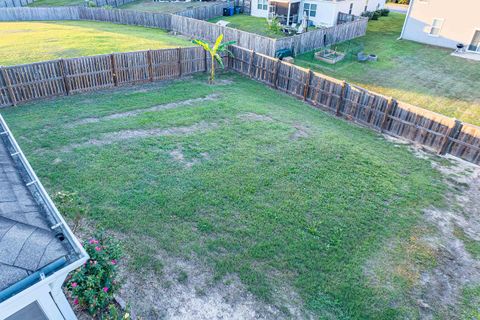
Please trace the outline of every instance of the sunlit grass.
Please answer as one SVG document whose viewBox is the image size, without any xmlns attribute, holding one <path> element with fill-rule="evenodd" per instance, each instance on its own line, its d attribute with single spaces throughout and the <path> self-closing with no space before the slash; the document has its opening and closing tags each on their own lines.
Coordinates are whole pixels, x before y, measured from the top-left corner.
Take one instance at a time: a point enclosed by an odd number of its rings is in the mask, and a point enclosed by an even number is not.
<svg viewBox="0 0 480 320">
<path fill-rule="evenodd" d="M 300 296 L 297 307 L 312 311 L 317 319 L 330 319 L 333 314 L 339 319 L 409 319 L 409 310 L 418 310 L 416 303 L 409 304 L 410 287 L 402 284 L 419 281 L 411 266 L 420 271 L 434 264 L 434 257 L 411 236 L 417 235 L 423 207 L 442 204 L 443 185 L 429 161 L 417 158 L 406 147 L 392 144 L 376 133 L 320 112 L 291 97 L 235 74 L 224 74 L 231 84 L 208 85 L 204 75 L 168 83 L 129 87 L 38 102 L 2 111 L 37 173 L 53 195 L 58 191 L 76 192 L 85 209 L 84 217 L 101 227 L 123 234 L 135 271 L 160 270 L 163 262 L 156 258 L 159 249 L 184 258 L 197 257 L 214 271 L 213 277 L 219 281 L 226 275 L 235 273 L 255 296 L 286 311 L 284 291 L 290 296 Z M 88 144 L 69 150 L 66 146 L 83 143 L 122 131 L 189 127 L 202 122 L 207 130 L 186 134 L 154 135 L 134 138 L 102 146 Z M 370 263 L 393 240 L 402 245 L 394 257 L 405 267 L 391 282 L 382 282 L 381 273 L 376 267 L 377 282 L 372 284 Z M 96 123 L 71 125 L 84 118 L 103 117 L 111 114 L 203 97 L 215 93 L 216 99 L 159 111 L 141 112 L 134 116 L 101 119 Z M 74 211 L 63 212 L 73 219 Z M 180 159 L 171 152 L 183 153 Z"/>
<path fill-rule="evenodd" d="M 277 32 L 271 31 L 268 27 L 267 19 L 265 18 L 256 17 L 245 14 L 237 14 L 233 16 L 225 16 L 219 17 L 209 20 L 210 22 L 215 23 L 220 20 L 225 20 L 231 23 L 226 26 L 233 28 L 269 37 L 276 38 L 281 38 L 286 36 L 281 32 Z"/>
<path fill-rule="evenodd" d="M 109 23 L 84 21 L 60 21 L 58 22 L 0 22 L 0 65 L 11 65 L 35 62 L 60 58 L 65 58 L 117 52 L 132 51 L 147 49 L 154 49 L 167 48 L 191 45 L 188 41 L 168 34 L 161 29 L 122 25 Z"/>
<path fill-rule="evenodd" d="M 398 39 L 406 15 L 391 12 L 389 17 L 382 17 L 377 21 L 369 21 L 367 35 L 363 37 L 332 47 L 340 51 L 351 53 L 345 60 L 334 65 L 330 65 L 315 60 L 312 52 L 297 56 L 294 63 L 331 76 L 349 81 L 366 88 L 388 96 L 392 96 L 408 103 L 415 105 L 471 123 L 480 125 L 480 62 L 450 56 L 452 49 L 446 49 Z M 361 63 L 356 61 L 356 53 L 361 50 L 368 54 L 377 54 L 378 62 Z"/>
</svg>

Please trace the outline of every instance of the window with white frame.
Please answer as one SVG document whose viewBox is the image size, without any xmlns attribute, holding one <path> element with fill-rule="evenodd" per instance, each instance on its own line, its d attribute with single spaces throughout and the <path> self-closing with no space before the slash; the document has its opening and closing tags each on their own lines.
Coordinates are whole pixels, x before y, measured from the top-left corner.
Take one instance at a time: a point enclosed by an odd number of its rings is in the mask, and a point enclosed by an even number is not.
<svg viewBox="0 0 480 320">
<path fill-rule="evenodd" d="M 307 17 L 315 17 L 316 15 L 317 8 L 317 4 L 304 3 L 304 12 L 306 13 Z"/>
<path fill-rule="evenodd" d="M 443 19 L 434 19 L 431 26 L 429 34 L 433 36 L 439 36 L 440 32 L 441 29 L 444 21 Z"/>
<path fill-rule="evenodd" d="M 268 1 L 266 0 L 258 0 L 258 3 L 257 8 L 260 10 L 267 10 L 268 6 Z"/>
</svg>

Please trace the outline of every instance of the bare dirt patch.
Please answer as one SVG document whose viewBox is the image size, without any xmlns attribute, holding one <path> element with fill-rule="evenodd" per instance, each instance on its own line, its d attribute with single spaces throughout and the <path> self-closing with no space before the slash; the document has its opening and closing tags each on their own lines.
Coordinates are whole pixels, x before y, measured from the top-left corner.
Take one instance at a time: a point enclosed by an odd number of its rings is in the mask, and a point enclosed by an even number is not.
<svg viewBox="0 0 480 320">
<path fill-rule="evenodd" d="M 417 314 L 423 319 L 432 319 L 437 318 L 454 319 L 458 318 L 459 304 L 462 297 L 462 290 L 467 287 L 480 285 L 480 262 L 466 248 L 464 241 L 458 237 L 456 230 L 461 230 L 471 241 L 480 241 L 480 168 L 468 162 L 447 156 L 442 159 L 424 151 L 420 148 L 411 146 L 412 150 L 417 157 L 430 160 L 432 167 L 442 173 L 444 182 L 448 187 L 448 191 L 445 195 L 447 206 L 443 208 L 436 208 L 432 207 L 424 210 L 422 225 L 408 243 L 398 243 L 395 239 L 390 243 L 364 266 L 366 276 L 370 279 L 371 285 L 389 292 L 395 292 L 393 277 L 398 276 L 405 280 L 412 288 L 409 296 L 400 297 L 391 304 L 401 308 L 407 305 L 412 306 L 412 315 Z M 415 259 L 420 254 L 425 261 L 431 260 L 431 266 L 419 265 Z M 407 256 L 403 261 L 398 259 L 399 248 L 403 248 L 403 254 Z M 411 249 L 413 253 L 410 258 L 407 252 Z"/>
<path fill-rule="evenodd" d="M 171 151 L 170 150 L 169 154 L 173 160 L 183 165 L 187 168 L 190 168 L 196 164 L 200 163 L 204 160 L 208 160 L 209 158 L 209 154 L 207 153 L 201 153 L 199 158 L 195 158 L 187 159 L 184 154 L 183 149 L 181 146 Z"/>
<path fill-rule="evenodd" d="M 301 138 L 307 138 L 310 136 L 308 128 L 300 124 L 296 124 L 293 126 L 295 129 L 294 133 L 290 136 L 290 140 L 298 140 Z"/>
<path fill-rule="evenodd" d="M 144 319 L 193 319 L 197 320 L 224 319 L 282 319 L 286 316 L 275 307 L 258 301 L 252 294 L 248 293 L 237 277 L 232 275 L 220 281 L 213 281 L 212 272 L 194 257 L 188 259 L 173 257 L 165 252 L 159 251 L 157 257 L 164 265 L 161 275 L 155 273 L 139 274 L 133 274 L 124 268 L 121 274 L 123 283 L 120 296 L 131 304 L 132 313 Z"/>
<path fill-rule="evenodd" d="M 201 132 L 218 127 L 217 123 L 200 122 L 190 126 L 180 127 L 173 127 L 162 129 L 129 130 L 125 130 L 103 134 L 100 138 L 91 140 L 81 143 L 76 143 L 68 145 L 62 148 L 62 152 L 69 152 L 77 148 L 88 146 L 103 146 L 126 140 L 163 136 L 176 135 L 183 135 L 197 132 Z"/>
<path fill-rule="evenodd" d="M 275 120 L 269 116 L 265 115 L 263 115 L 251 112 L 246 112 L 248 113 L 243 113 L 238 115 L 238 118 L 249 121 L 264 121 L 268 122 L 273 121 Z"/>
<path fill-rule="evenodd" d="M 129 117 L 136 116 L 143 113 L 151 112 L 155 112 L 172 109 L 185 106 L 189 106 L 208 101 L 212 101 L 219 98 L 219 94 L 211 94 L 204 97 L 192 99 L 189 99 L 181 101 L 164 104 L 157 105 L 152 107 L 141 109 L 137 109 L 129 111 L 118 113 L 111 114 L 103 117 L 92 117 L 81 119 L 77 121 L 70 123 L 66 125 L 68 128 L 72 128 L 81 125 L 96 123 L 101 121 L 105 121 L 124 118 Z"/>
</svg>

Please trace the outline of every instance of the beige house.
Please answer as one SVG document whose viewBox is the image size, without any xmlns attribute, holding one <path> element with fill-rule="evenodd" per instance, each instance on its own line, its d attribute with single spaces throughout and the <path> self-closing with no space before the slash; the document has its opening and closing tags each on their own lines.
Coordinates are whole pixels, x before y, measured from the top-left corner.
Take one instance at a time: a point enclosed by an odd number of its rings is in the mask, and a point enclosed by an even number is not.
<svg viewBox="0 0 480 320">
<path fill-rule="evenodd" d="M 468 52 L 480 53 L 480 0 L 411 0 L 410 5 L 402 32 L 400 38 L 443 47 L 456 48 L 457 44 L 463 44 Z"/>
</svg>

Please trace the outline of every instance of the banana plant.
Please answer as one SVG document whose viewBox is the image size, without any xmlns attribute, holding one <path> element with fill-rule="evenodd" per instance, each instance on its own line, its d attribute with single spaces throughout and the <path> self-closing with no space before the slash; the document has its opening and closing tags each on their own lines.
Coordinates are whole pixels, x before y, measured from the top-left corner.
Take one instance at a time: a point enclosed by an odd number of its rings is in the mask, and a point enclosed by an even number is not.
<svg viewBox="0 0 480 320">
<path fill-rule="evenodd" d="M 234 41 L 230 41 L 222 43 L 223 38 L 223 34 L 220 34 L 212 47 L 206 42 L 195 38 L 192 42 L 195 44 L 200 45 L 204 50 L 210 54 L 211 62 L 211 71 L 209 81 L 211 83 L 213 83 L 215 79 L 215 61 L 217 61 L 220 66 L 224 68 L 223 60 L 219 54 L 225 52 L 231 56 L 234 55 L 228 50 L 228 46 L 237 43 Z"/>
</svg>

